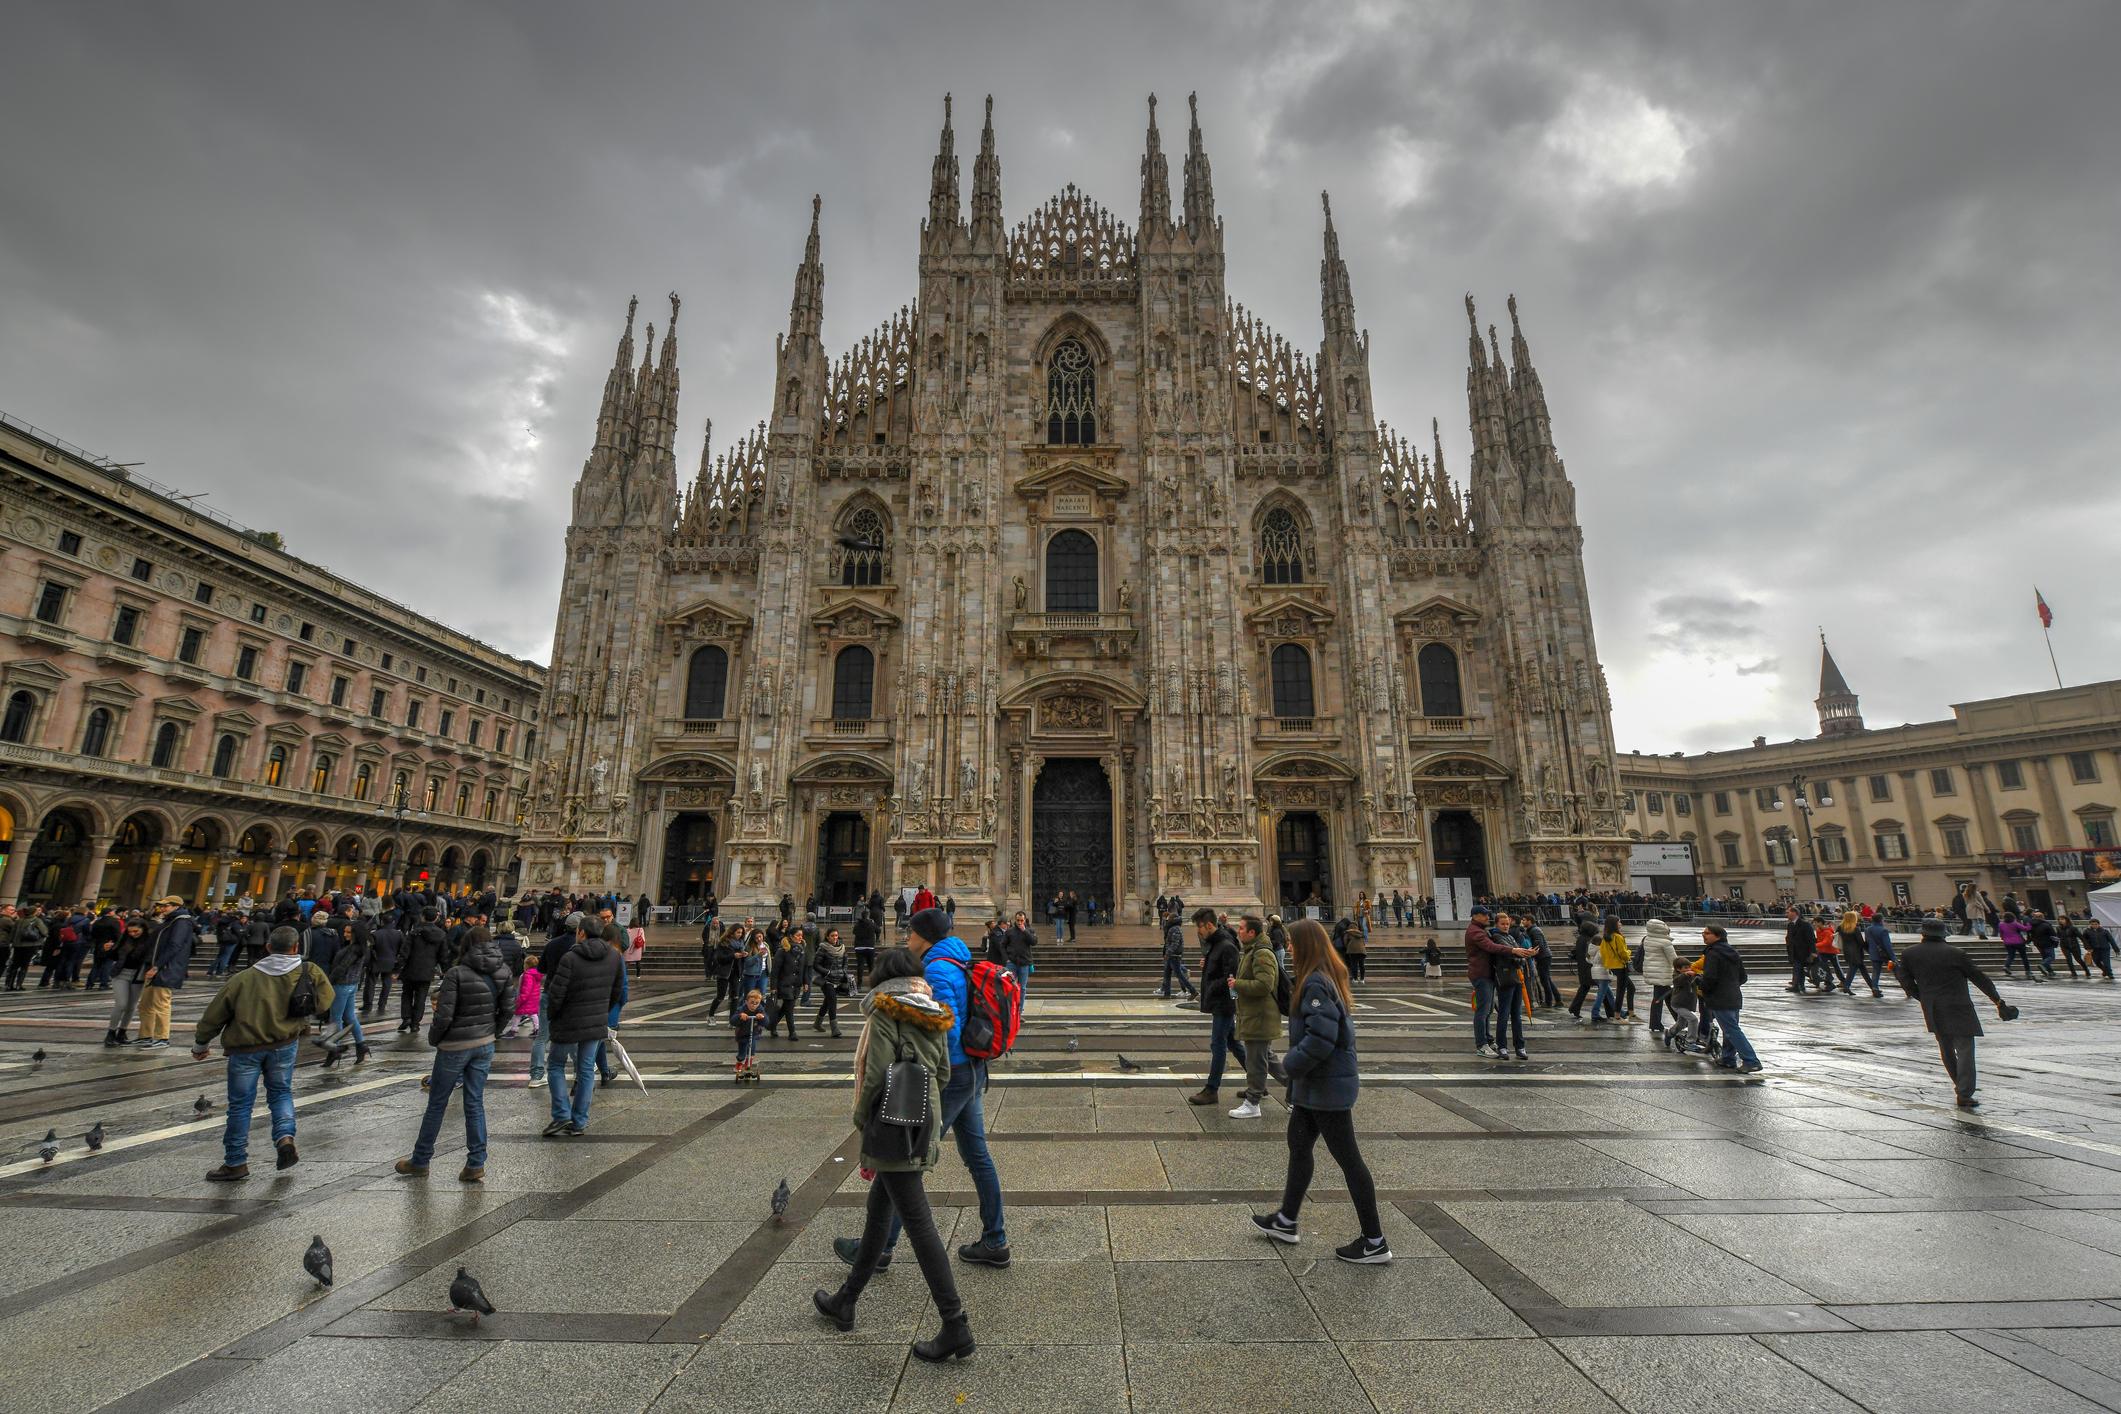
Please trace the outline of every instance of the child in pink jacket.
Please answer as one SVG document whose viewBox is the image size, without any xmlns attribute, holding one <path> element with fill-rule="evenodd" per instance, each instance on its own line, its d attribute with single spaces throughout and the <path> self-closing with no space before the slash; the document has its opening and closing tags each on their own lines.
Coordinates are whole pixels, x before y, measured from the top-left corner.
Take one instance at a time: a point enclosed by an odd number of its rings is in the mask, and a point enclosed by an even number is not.
<svg viewBox="0 0 2121 1414">
<path fill-rule="evenodd" d="M 507 1037 L 515 1037 L 519 1034 L 533 1036 L 538 1032 L 540 1003 L 542 992 L 542 976 L 536 955 L 526 957 L 525 970 L 520 981 L 514 1019 L 502 1034 Z"/>
</svg>

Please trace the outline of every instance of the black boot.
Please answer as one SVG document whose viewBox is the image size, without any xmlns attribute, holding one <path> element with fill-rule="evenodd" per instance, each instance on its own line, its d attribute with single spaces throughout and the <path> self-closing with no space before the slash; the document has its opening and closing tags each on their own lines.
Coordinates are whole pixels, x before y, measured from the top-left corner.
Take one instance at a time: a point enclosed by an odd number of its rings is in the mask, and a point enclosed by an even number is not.
<svg viewBox="0 0 2121 1414">
<path fill-rule="evenodd" d="M 843 1333 L 851 1332 L 854 1328 L 854 1314 L 858 1293 L 850 1292 L 844 1284 L 839 1291 L 829 1294 L 821 1289 L 813 1290 L 813 1304 L 818 1313 L 833 1323 L 836 1329 Z"/>
<path fill-rule="evenodd" d="M 364 1062 L 370 1057 L 371 1049 L 364 1041 L 356 1044 L 355 1061 L 357 1065 Z"/>
<path fill-rule="evenodd" d="M 934 1363 L 969 1358 L 975 1351 L 975 1342 L 969 1327 L 969 1321 L 962 1313 L 945 1321 L 937 1336 L 929 1340 L 915 1342 L 911 1348 L 913 1356 L 925 1362 Z"/>
</svg>

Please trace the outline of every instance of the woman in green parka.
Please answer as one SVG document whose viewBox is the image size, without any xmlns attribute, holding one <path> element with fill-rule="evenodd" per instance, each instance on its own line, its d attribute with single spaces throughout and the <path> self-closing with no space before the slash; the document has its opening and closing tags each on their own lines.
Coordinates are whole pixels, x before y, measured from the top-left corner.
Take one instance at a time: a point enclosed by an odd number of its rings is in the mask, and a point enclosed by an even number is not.
<svg viewBox="0 0 2121 1414">
<path fill-rule="evenodd" d="M 950 1072 L 948 1037 L 955 1017 L 949 1007 L 934 997 L 913 953 L 903 948 L 880 953 L 872 973 L 873 989 L 863 998 L 864 1025 L 855 1056 L 857 1087 L 853 1116 L 856 1128 L 865 1132 L 883 1096 L 887 1072 L 898 1059 L 918 1060 L 929 1074 L 928 1124 L 924 1150 L 915 1158 L 895 1160 L 862 1152 L 862 1172 L 871 1179 L 864 1230 L 850 1273 L 836 1293 L 814 1292 L 815 1309 L 843 1332 L 853 1330 L 856 1302 L 876 1269 L 895 1210 L 944 1324 L 938 1336 L 912 1344 L 912 1355 L 929 1363 L 969 1357 L 975 1348 L 944 1245 L 925 1194 L 923 1175 L 939 1159 L 941 1092 Z"/>
</svg>

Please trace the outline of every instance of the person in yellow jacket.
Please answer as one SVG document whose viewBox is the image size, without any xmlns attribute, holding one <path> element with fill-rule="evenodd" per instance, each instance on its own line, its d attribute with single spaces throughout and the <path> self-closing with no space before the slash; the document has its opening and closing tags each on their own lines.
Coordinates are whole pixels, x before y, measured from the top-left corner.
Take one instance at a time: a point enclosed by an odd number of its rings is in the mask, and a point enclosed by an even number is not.
<svg viewBox="0 0 2121 1414">
<path fill-rule="evenodd" d="M 247 1178 L 248 1132 L 261 1077 L 266 1091 L 278 1169 L 285 1170 L 298 1162 L 292 1078 L 301 1037 L 306 1033 L 311 1017 L 329 1014 L 335 992 L 324 970 L 300 957 L 301 935 L 291 927 L 280 927 L 270 933 L 267 954 L 251 967 L 235 973 L 211 1000 L 196 1025 L 192 1055 L 195 1060 L 208 1060 L 216 1036 L 222 1041 L 227 1065 L 227 1107 L 223 1141 L 225 1162 L 205 1175 L 210 1182 L 235 1182 Z M 298 1013 L 290 1006 L 299 991 L 312 997 L 308 1006 Z"/>
<path fill-rule="evenodd" d="M 1616 915 L 1607 915 L 1599 950 L 1600 965 L 1609 973 L 1616 997 L 1617 1015 L 1622 1018 L 1632 1020 L 1634 989 L 1629 970 L 1633 955 Z"/>
</svg>

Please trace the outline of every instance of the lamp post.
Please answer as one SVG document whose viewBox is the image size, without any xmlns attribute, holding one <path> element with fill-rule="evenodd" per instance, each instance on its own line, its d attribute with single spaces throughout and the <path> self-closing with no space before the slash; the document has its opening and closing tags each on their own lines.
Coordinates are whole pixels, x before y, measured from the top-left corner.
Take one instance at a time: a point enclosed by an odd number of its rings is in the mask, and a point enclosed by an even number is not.
<svg viewBox="0 0 2121 1414">
<path fill-rule="evenodd" d="M 1813 804 L 1807 793 L 1807 779 L 1801 773 L 1792 776 L 1790 783 L 1792 803 L 1803 818 L 1806 846 L 1811 862 L 1815 885 L 1815 900 L 1824 901 L 1826 893 L 1812 825 Z M 1818 797 L 1818 806 L 1831 808 L 1833 801 L 1823 785 Z"/>
</svg>

